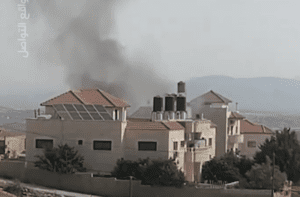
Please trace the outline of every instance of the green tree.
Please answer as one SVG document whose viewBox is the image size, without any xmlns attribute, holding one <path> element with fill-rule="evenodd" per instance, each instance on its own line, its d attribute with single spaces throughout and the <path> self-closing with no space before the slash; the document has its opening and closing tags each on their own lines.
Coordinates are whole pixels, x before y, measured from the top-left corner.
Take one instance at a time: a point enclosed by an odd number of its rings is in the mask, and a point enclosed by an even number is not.
<svg viewBox="0 0 300 197">
<path fill-rule="evenodd" d="M 222 181 L 231 182 L 238 181 L 240 177 L 240 171 L 238 167 L 239 165 L 240 160 L 237 156 L 232 153 L 234 152 L 228 152 L 230 153 L 226 153 L 223 157 L 217 158 L 216 157 L 209 161 L 205 162 L 205 163 L 202 168 L 202 174 L 203 180 L 206 180 L 216 182 L 220 180 Z"/>
<path fill-rule="evenodd" d="M 37 155 L 38 160 L 34 163 L 36 167 L 53 172 L 58 172 L 64 174 L 69 174 L 74 173 L 77 171 L 84 171 L 87 169 L 83 168 L 83 165 L 84 157 L 77 153 L 79 152 L 74 150 L 74 147 L 71 147 L 66 144 L 64 145 L 59 145 L 58 148 L 48 148 L 44 149 L 44 154 L 42 155 Z"/>
<path fill-rule="evenodd" d="M 254 164 L 251 169 L 251 170 L 246 173 L 247 182 L 244 181 L 240 182 L 240 186 L 245 188 L 252 189 L 271 189 L 272 187 L 272 171 L 273 165 L 272 167 L 270 157 L 266 156 L 266 162 L 261 164 Z M 275 166 L 274 184 L 274 188 L 276 192 L 277 191 L 281 188 L 282 188 L 284 183 L 286 179 L 286 174 L 281 172 L 280 171 L 278 166 Z"/>
<path fill-rule="evenodd" d="M 151 185 L 172 186 L 181 187 L 185 181 L 185 177 L 183 172 L 177 168 L 177 167 L 173 160 L 169 159 L 170 160 L 153 160 L 151 165 L 148 166 L 143 174 L 143 179 L 145 184 Z"/>
<path fill-rule="evenodd" d="M 138 179 L 142 181 L 142 184 L 151 185 L 172 186 L 181 187 L 185 181 L 184 173 L 180 170 L 177 167 L 173 160 L 169 159 L 170 160 L 162 160 L 158 159 L 154 160 L 148 159 L 140 159 L 136 161 L 126 160 L 121 159 L 117 161 L 117 164 L 111 174 L 117 178 L 125 178 L 131 176 L 133 176 Z"/>
<path fill-rule="evenodd" d="M 294 182 L 298 182 L 300 178 L 300 146 L 295 132 L 293 130 L 291 133 L 290 129 L 284 128 L 283 132 L 276 132 L 276 137 L 272 136 L 270 140 L 268 139 L 259 147 L 260 151 L 256 153 L 254 158 L 256 163 L 261 164 L 266 162 L 266 155 L 273 160 L 273 150 L 275 153 L 275 164 L 279 166 L 281 172 L 286 172 L 288 180 L 292 180 Z"/>
</svg>

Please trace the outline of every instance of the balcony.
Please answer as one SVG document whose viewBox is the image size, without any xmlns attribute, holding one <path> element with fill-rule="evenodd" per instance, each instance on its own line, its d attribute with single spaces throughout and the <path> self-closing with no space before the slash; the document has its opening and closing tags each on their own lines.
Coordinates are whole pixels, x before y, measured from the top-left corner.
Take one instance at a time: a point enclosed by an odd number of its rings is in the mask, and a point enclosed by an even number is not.
<svg viewBox="0 0 300 197">
<path fill-rule="evenodd" d="M 228 142 L 231 144 L 239 143 L 243 143 L 244 141 L 244 135 L 229 135 L 228 138 Z"/>
</svg>

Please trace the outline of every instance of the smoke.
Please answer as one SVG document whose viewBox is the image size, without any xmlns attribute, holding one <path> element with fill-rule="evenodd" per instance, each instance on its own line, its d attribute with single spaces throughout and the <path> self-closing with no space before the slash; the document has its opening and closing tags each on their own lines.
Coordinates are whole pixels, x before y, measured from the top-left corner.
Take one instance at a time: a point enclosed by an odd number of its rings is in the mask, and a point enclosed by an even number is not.
<svg viewBox="0 0 300 197">
<path fill-rule="evenodd" d="M 131 113 L 141 105 L 143 105 L 154 96 L 163 94 L 169 91 L 169 87 L 168 83 L 156 74 L 153 68 L 152 60 L 146 55 L 142 55 L 129 58 L 126 54 L 126 47 L 122 46 L 114 36 L 116 34 L 114 17 L 116 12 L 116 7 L 121 5 L 120 1 L 92 0 L 76 2 L 72 1 L 48 0 L 38 0 L 35 4 L 31 4 L 31 14 L 44 19 L 49 27 L 49 31 L 37 55 L 40 64 L 45 63 L 64 67 L 66 72 L 66 82 L 72 89 L 85 88 L 98 88 L 107 92 L 117 97 L 125 99 L 131 106 Z M 33 23 L 38 23 L 38 19 L 33 19 Z"/>
</svg>

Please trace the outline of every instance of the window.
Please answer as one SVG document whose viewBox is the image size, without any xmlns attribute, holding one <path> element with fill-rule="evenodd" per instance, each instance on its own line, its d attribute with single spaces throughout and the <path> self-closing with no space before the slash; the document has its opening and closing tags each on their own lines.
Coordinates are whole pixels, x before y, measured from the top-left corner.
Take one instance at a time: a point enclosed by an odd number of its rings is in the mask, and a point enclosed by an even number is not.
<svg viewBox="0 0 300 197">
<path fill-rule="evenodd" d="M 238 127 L 236 127 L 236 134 L 238 134 Z"/>
<path fill-rule="evenodd" d="M 248 146 L 249 147 L 256 147 L 256 141 L 249 141 L 247 142 Z"/>
<path fill-rule="evenodd" d="M 212 138 L 209 138 L 209 146 L 212 146 Z"/>
<path fill-rule="evenodd" d="M 36 139 L 36 148 L 53 148 L 53 140 L 47 139 Z"/>
<path fill-rule="evenodd" d="M 201 136 L 201 133 L 194 133 L 194 138 L 195 140 L 199 140 Z"/>
<path fill-rule="evenodd" d="M 83 140 L 78 140 L 78 145 L 82 145 L 83 144 Z"/>
<path fill-rule="evenodd" d="M 233 128 L 235 127 L 231 126 L 231 135 L 233 135 Z"/>
<path fill-rule="evenodd" d="M 118 114 L 118 110 L 115 110 L 115 120 L 119 120 Z"/>
<path fill-rule="evenodd" d="M 185 145 L 185 141 L 181 141 L 181 147 L 184 147 Z"/>
<path fill-rule="evenodd" d="M 96 150 L 111 150 L 111 146 L 112 142 L 110 141 L 94 141 L 93 144 L 93 149 Z"/>
<path fill-rule="evenodd" d="M 5 154 L 5 141 L 4 140 L 0 140 L 0 154 Z"/>
<path fill-rule="evenodd" d="M 173 142 L 173 150 L 178 150 L 178 142 Z"/>
<path fill-rule="evenodd" d="M 138 142 L 138 150 L 141 151 L 156 151 L 157 149 L 157 142 Z"/>
<path fill-rule="evenodd" d="M 200 115 L 198 114 L 196 114 L 196 119 L 200 119 Z"/>
</svg>

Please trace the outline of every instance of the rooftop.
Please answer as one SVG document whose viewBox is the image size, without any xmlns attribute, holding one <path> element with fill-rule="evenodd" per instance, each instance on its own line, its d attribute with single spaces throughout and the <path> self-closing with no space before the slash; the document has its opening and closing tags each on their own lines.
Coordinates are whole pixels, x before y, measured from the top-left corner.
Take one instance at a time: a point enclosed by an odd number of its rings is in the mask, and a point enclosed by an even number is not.
<svg viewBox="0 0 300 197">
<path fill-rule="evenodd" d="M 273 134 L 272 130 L 267 127 L 265 127 L 265 126 L 253 123 L 246 119 L 242 119 L 244 120 L 239 120 L 241 121 L 240 124 L 241 134 Z"/>
<path fill-rule="evenodd" d="M 208 92 L 196 98 L 191 101 L 192 102 L 197 99 L 201 98 L 202 102 L 206 104 L 217 103 L 222 103 L 227 104 L 232 102 L 232 101 L 225 97 L 211 90 L 211 91 Z"/>
<path fill-rule="evenodd" d="M 173 121 L 172 122 L 170 121 L 152 122 L 148 121 L 132 121 L 128 120 L 126 129 L 133 130 L 184 130 L 184 127 L 177 122 Z"/>
<path fill-rule="evenodd" d="M 71 90 L 58 96 L 51 99 L 42 103 L 41 102 L 41 106 L 50 106 L 56 104 L 75 104 L 94 105 L 102 105 L 108 107 L 131 107 L 125 101 L 119 98 L 113 96 L 101 90 L 97 89 L 81 89 L 79 90 Z"/>
</svg>

